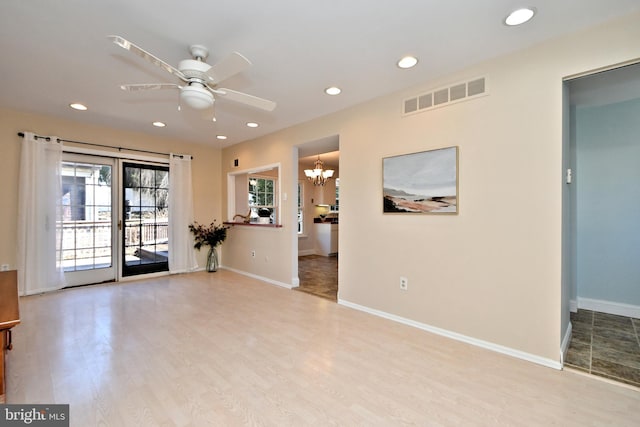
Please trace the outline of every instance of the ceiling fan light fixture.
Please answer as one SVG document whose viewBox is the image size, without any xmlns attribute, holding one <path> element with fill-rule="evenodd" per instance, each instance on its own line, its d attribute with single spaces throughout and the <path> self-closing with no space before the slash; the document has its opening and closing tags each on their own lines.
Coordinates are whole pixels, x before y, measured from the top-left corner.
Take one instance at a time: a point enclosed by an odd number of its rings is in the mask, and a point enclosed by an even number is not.
<svg viewBox="0 0 640 427">
<path fill-rule="evenodd" d="M 536 12 L 536 8 L 529 7 L 527 8 L 521 8 L 516 10 L 512 12 L 505 18 L 504 23 L 508 26 L 515 26 L 523 24 L 527 22 L 532 19 Z"/>
<path fill-rule="evenodd" d="M 190 107 L 194 109 L 201 110 L 208 108 L 212 106 L 214 102 L 213 94 L 203 87 L 201 87 L 191 84 L 193 85 L 186 86 L 181 89 L 180 96 L 181 101 Z"/>
</svg>

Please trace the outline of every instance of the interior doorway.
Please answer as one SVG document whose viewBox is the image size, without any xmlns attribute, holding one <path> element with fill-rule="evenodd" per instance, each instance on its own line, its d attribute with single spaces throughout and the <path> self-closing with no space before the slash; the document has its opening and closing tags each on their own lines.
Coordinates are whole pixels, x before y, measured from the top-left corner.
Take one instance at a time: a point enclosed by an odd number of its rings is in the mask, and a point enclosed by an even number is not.
<svg viewBox="0 0 640 427">
<path fill-rule="evenodd" d="M 340 174 L 339 163 L 339 139 L 337 135 L 306 143 L 297 147 L 297 191 L 298 195 L 297 234 L 295 239 L 296 269 L 298 285 L 295 289 L 333 301 L 338 301 L 339 245 L 339 230 L 340 226 L 339 213 L 340 200 L 339 191 Z M 333 171 L 333 175 L 329 178 L 323 184 L 306 176 L 304 171 L 320 167 Z"/>
<path fill-rule="evenodd" d="M 574 79 L 565 83 L 565 127 L 569 130 L 565 135 L 564 163 L 566 183 L 563 200 L 563 299 L 568 299 L 572 332 L 564 366 L 640 387 L 640 342 L 637 337 L 640 324 L 640 266 L 637 261 L 640 256 L 640 237 L 637 232 L 637 221 L 640 214 L 640 184 L 640 126 L 637 119 L 640 115 L 640 65 L 634 64 Z"/>
</svg>

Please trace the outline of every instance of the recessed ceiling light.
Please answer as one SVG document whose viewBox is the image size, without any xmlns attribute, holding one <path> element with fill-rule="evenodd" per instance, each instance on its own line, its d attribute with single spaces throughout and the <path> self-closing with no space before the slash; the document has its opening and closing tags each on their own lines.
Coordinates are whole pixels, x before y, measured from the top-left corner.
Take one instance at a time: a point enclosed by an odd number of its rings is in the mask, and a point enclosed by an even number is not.
<svg viewBox="0 0 640 427">
<path fill-rule="evenodd" d="M 227 138 L 227 136 L 223 135 L 217 135 L 216 138 L 220 140 L 226 140 Z"/>
<path fill-rule="evenodd" d="M 399 68 L 406 69 L 414 67 L 418 62 L 418 59 L 412 56 L 406 56 L 402 58 L 396 63 Z"/>
<path fill-rule="evenodd" d="M 253 128 L 256 128 L 260 125 L 257 123 L 253 122 L 250 122 L 246 123 L 246 126 Z"/>
<path fill-rule="evenodd" d="M 337 87 L 333 86 L 325 89 L 325 93 L 329 95 L 337 95 L 341 93 L 341 89 Z"/>
<path fill-rule="evenodd" d="M 516 10 L 512 12 L 505 18 L 504 23 L 509 26 L 514 26 L 522 24 L 530 20 L 534 16 L 536 11 L 535 8 L 522 8 Z"/>
<path fill-rule="evenodd" d="M 153 126 L 158 127 L 165 127 L 166 125 L 165 123 L 158 121 L 152 122 Z"/>
<path fill-rule="evenodd" d="M 70 107 L 76 110 L 82 111 L 86 111 L 88 108 L 84 105 L 80 103 L 72 103 L 68 105 L 70 106 Z"/>
</svg>

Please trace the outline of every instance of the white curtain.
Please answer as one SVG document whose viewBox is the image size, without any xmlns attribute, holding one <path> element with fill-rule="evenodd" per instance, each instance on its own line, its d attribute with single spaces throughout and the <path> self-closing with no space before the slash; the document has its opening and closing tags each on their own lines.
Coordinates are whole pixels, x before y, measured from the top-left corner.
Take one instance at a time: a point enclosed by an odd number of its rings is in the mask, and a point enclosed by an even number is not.
<svg viewBox="0 0 640 427">
<path fill-rule="evenodd" d="M 18 251 L 17 260 L 19 295 L 26 295 L 59 289 L 64 286 L 64 274 L 61 263 L 62 231 L 58 226 L 61 219 L 61 176 L 62 146 L 57 137 L 45 138 L 26 132 L 22 144 L 20 167 L 18 211 Z"/>
<path fill-rule="evenodd" d="M 187 227 L 194 222 L 191 164 L 191 155 L 178 155 L 170 154 L 169 189 L 169 227 L 168 231 L 169 241 L 169 267 L 170 273 L 181 273 L 196 270 L 198 266 L 195 254 L 193 235 Z"/>
</svg>

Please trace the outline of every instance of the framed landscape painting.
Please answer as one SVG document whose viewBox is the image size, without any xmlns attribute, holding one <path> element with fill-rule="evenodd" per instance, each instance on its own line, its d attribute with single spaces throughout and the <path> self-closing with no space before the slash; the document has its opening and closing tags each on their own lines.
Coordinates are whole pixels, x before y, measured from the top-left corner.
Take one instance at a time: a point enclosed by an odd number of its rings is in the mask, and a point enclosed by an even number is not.
<svg viewBox="0 0 640 427">
<path fill-rule="evenodd" d="M 449 147 L 434 150 L 383 158 L 383 213 L 389 213 L 458 214 L 458 147 Z"/>
</svg>

